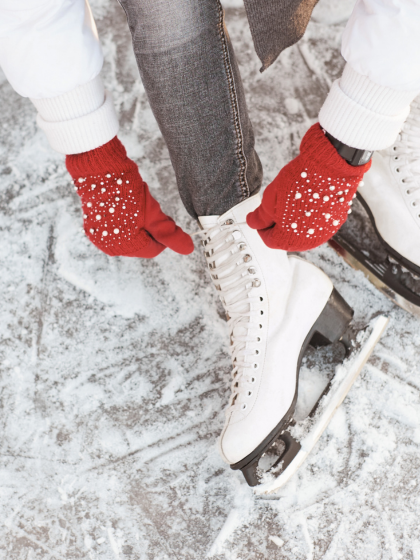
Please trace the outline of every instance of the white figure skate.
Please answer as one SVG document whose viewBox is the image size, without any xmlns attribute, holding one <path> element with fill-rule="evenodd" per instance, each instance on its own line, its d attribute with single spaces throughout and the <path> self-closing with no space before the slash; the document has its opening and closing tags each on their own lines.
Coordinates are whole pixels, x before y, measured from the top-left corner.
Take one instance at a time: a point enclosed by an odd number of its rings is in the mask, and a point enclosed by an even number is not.
<svg viewBox="0 0 420 560">
<path fill-rule="evenodd" d="M 298 381 L 300 365 L 305 350 L 310 341 L 322 344 L 335 342 L 341 339 L 351 346 L 348 329 L 353 315 L 352 310 L 334 288 L 329 278 L 315 266 L 295 256 L 288 257 L 286 252 L 269 249 L 263 242 L 257 232 L 246 225 L 246 216 L 260 204 L 260 195 L 255 195 L 220 216 L 199 217 L 205 254 L 211 276 L 227 314 L 233 367 L 232 393 L 226 415 L 226 422 L 219 441 L 222 458 L 234 469 L 241 469 L 249 485 L 256 486 L 265 478 L 260 459 L 281 440 L 283 446 L 276 461 L 269 468 L 270 472 L 282 473 L 299 453 L 301 443 L 287 431 L 292 422 L 298 394 Z M 330 385 L 342 400 L 351 386 L 347 375 L 342 375 L 340 382 Z M 378 336 L 362 346 L 366 357 L 370 354 Z M 354 380 L 361 368 L 353 369 L 348 375 Z M 322 432 L 333 414 L 329 414 L 327 423 L 323 418 Z"/>
<path fill-rule="evenodd" d="M 330 243 L 352 266 L 363 271 L 373 284 L 400 306 L 420 317 L 420 103 L 418 99 L 413 103 L 410 115 L 394 145 L 387 149 L 373 155 L 372 166 L 358 190 L 357 201 L 353 206 L 353 213 Z"/>
</svg>

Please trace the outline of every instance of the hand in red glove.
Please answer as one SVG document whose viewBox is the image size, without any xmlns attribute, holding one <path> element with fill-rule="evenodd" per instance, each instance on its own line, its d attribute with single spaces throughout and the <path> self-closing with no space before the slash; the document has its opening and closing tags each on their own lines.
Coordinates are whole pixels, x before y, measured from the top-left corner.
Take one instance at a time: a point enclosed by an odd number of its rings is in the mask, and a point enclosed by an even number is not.
<svg viewBox="0 0 420 560">
<path fill-rule="evenodd" d="M 194 248 L 191 237 L 178 227 L 172 219 L 163 213 L 157 201 L 150 195 L 147 184 L 142 180 L 136 164 L 127 157 L 126 150 L 116 136 L 105 145 L 85 153 L 66 156 L 66 166 L 74 181 L 77 192 L 81 198 L 84 216 L 84 230 L 91 242 L 107 255 L 149 258 L 155 257 L 168 247 L 180 254 L 190 254 Z"/>
<path fill-rule="evenodd" d="M 282 169 L 276 178 L 265 190 L 261 205 L 247 216 L 247 222 L 250 227 L 257 230 L 267 247 L 289 251 L 302 251 L 314 248 L 329 240 L 343 224 L 351 211 L 350 206 L 364 174 L 370 169 L 371 161 L 359 167 L 350 166 L 338 153 L 317 123 L 308 130 L 301 143 L 299 155 Z"/>
</svg>

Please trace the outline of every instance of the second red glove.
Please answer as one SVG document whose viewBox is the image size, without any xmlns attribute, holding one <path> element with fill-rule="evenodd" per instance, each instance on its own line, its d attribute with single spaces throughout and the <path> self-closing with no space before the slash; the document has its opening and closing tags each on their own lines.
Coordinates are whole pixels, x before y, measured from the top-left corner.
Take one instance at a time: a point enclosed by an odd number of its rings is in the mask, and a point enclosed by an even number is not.
<svg viewBox="0 0 420 560">
<path fill-rule="evenodd" d="M 108 143 L 92 151 L 80 154 L 66 156 L 66 167 L 73 178 L 77 192 L 81 198 L 84 216 L 84 230 L 91 242 L 107 255 L 149 258 L 155 257 L 167 247 L 181 254 L 190 254 L 194 248 L 191 237 L 178 227 L 172 219 L 163 213 L 158 202 L 151 196 L 147 185 L 140 176 L 137 165 L 128 158 L 124 147 L 116 137 Z"/>
<path fill-rule="evenodd" d="M 257 230 L 267 247 L 291 251 L 302 251 L 314 248 L 329 240 L 346 221 L 356 191 L 365 173 L 370 169 L 371 161 L 360 167 L 353 167 L 340 156 L 317 123 L 310 128 L 302 140 L 299 155 L 283 168 L 271 184 L 267 186 L 260 206 L 246 218 L 250 227 Z"/>
</svg>

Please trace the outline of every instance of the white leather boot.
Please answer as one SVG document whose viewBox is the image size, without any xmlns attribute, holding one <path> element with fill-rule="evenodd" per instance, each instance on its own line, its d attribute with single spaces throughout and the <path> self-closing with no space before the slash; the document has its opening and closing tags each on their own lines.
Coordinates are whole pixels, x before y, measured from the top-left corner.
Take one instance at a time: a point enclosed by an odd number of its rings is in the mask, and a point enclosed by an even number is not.
<svg viewBox="0 0 420 560">
<path fill-rule="evenodd" d="M 219 293 L 227 315 L 233 368 L 232 393 L 226 413 L 226 422 L 219 441 L 222 458 L 234 468 L 242 470 L 249 484 L 258 484 L 255 476 L 258 460 L 291 420 L 297 399 L 298 372 L 303 351 L 316 332 L 322 335 L 326 341 L 336 341 L 342 336 L 351 319 L 352 312 L 336 291 L 328 277 L 315 266 L 294 256 L 288 257 L 286 252 L 270 249 L 264 244 L 257 232 L 246 225 L 246 215 L 260 205 L 260 195 L 255 195 L 220 216 L 200 217 L 204 249 L 211 277 Z"/>
<path fill-rule="evenodd" d="M 395 144 L 388 149 L 378 152 L 373 155 L 371 168 L 364 178 L 364 184 L 359 187 L 358 196 L 366 209 L 380 239 L 391 256 L 415 273 L 420 274 L 420 98 L 416 98 L 412 105 L 411 112 Z"/>
</svg>

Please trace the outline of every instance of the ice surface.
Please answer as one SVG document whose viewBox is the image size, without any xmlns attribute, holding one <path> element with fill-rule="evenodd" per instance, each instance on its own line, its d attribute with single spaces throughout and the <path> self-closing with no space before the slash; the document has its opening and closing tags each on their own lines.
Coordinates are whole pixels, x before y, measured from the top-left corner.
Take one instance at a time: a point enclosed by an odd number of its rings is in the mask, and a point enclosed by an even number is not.
<svg viewBox="0 0 420 560">
<path fill-rule="evenodd" d="M 394 306 L 325 246 L 306 255 L 326 271 L 355 310 L 357 322 L 382 310 L 389 314 L 391 324 L 361 376 L 299 474 L 273 499 L 255 498 L 239 473 L 231 471 L 220 459 L 216 445 L 228 396 L 230 363 L 226 349 L 226 325 L 206 273 L 200 249 L 188 258 L 166 251 L 153 261 L 111 259 L 98 252 L 83 236 L 81 211 L 61 156 L 52 152 L 36 127 L 34 110 L 28 100 L 20 98 L 0 75 L 1 120 L 0 127 L 0 275 L 1 307 L 0 340 L 1 440 L 0 489 L 0 560 L 126 560 L 310 560 L 420 560 L 420 434 L 419 321 Z M 331 82 L 341 73 L 340 36 L 352 2 L 321 0 L 304 39 L 261 76 L 242 7 L 227 6 L 227 24 L 239 57 L 266 185 L 296 152 L 303 133 L 313 123 Z M 139 81 L 123 10 L 112 0 L 93 0 L 92 5 L 104 47 L 106 86 L 112 91 L 121 117 L 121 137 L 166 211 L 191 232 L 197 228 L 180 204 L 169 157 Z M 308 410 L 331 371 L 329 352 L 323 351 L 329 370 L 323 371 L 312 353 L 306 359 L 302 378 L 300 411 Z"/>
</svg>

